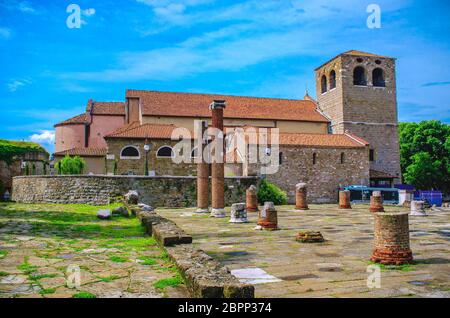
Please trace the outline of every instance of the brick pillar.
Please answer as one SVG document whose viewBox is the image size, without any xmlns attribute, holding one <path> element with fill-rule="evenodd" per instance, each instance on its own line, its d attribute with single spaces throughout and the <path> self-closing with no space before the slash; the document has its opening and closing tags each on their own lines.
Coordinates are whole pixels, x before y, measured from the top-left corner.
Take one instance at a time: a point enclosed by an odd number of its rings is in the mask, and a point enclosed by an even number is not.
<svg viewBox="0 0 450 318">
<path fill-rule="evenodd" d="M 200 148 L 197 154 L 202 157 L 202 162 L 197 164 L 197 209 L 196 213 L 208 213 L 209 201 L 209 165 L 206 161 L 202 154 L 200 154 Z M 202 142 L 202 146 L 207 142 L 203 140 L 204 133 L 207 128 L 207 122 L 202 120 L 202 136 L 198 136 Z"/>
<path fill-rule="evenodd" d="M 373 191 L 373 192 L 370 198 L 370 212 L 384 212 L 383 201 L 381 193 L 381 191 Z"/>
<path fill-rule="evenodd" d="M 342 209 L 351 209 L 350 198 L 350 191 L 346 190 L 342 191 L 339 191 L 339 208 Z"/>
<path fill-rule="evenodd" d="M 387 265 L 398 265 L 411 263 L 413 259 L 410 247 L 409 234 L 409 221 L 407 212 L 396 212 L 392 213 L 380 212 L 375 213 L 375 237 L 374 250 L 372 254 L 371 260 L 375 262 Z"/>
<path fill-rule="evenodd" d="M 257 190 L 256 186 L 252 185 L 246 190 L 246 208 L 248 212 L 258 212 L 258 207 Z"/>
<path fill-rule="evenodd" d="M 224 197 L 224 162 L 223 164 L 224 156 L 222 149 L 221 163 L 213 162 L 212 165 L 212 203 L 211 216 L 221 218 L 225 217 L 225 213 L 224 206 L 225 208 Z M 225 101 L 221 100 L 216 100 L 211 103 L 210 108 L 212 112 L 212 127 L 219 129 L 223 132 L 223 111 L 226 106 Z M 223 133 L 221 137 L 223 139 Z"/>
<path fill-rule="evenodd" d="M 294 207 L 298 210 L 308 210 L 309 208 L 307 202 L 307 187 L 305 183 L 298 183 L 296 186 L 296 207 Z"/>
<path fill-rule="evenodd" d="M 277 213 L 273 202 L 266 202 L 265 201 L 264 206 L 260 212 L 259 213 L 258 225 L 262 227 L 262 229 L 271 230 L 278 230 Z"/>
</svg>

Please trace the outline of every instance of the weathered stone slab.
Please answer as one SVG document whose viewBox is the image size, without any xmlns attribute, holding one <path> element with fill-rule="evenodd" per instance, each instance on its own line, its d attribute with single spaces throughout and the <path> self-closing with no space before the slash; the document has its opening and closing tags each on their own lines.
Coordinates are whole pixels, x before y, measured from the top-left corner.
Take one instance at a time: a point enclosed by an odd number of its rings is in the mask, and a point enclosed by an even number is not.
<svg viewBox="0 0 450 318">
<path fill-rule="evenodd" d="M 192 243 L 192 237 L 186 233 L 176 226 L 176 224 L 166 220 L 166 221 L 154 224 L 152 224 L 152 235 L 161 246 L 171 246 L 181 244 L 188 244 Z"/>
<path fill-rule="evenodd" d="M 97 217 L 100 219 L 104 219 L 102 220 L 109 219 L 110 219 L 112 215 L 111 212 L 111 210 L 107 209 L 102 209 L 97 212 Z"/>
<path fill-rule="evenodd" d="M 254 286 L 242 283 L 235 277 L 230 272 L 227 268 L 222 266 L 215 260 L 202 251 L 194 249 L 192 245 L 179 245 L 172 247 L 166 247 L 166 251 L 171 259 L 176 265 L 185 281 L 185 282 L 192 297 L 201 298 L 254 298 Z"/>
</svg>

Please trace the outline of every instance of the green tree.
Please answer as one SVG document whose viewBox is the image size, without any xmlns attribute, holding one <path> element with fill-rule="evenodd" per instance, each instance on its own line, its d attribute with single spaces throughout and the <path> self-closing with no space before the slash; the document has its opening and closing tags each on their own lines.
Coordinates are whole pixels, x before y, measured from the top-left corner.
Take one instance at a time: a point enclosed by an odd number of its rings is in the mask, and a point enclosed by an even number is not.
<svg viewBox="0 0 450 318">
<path fill-rule="evenodd" d="M 447 193 L 450 193 L 450 126 L 439 121 L 433 120 L 417 123 L 400 123 L 399 128 L 401 166 L 404 182 L 411 184 L 422 190 L 436 189 L 440 189 Z"/>
<path fill-rule="evenodd" d="M 406 183 L 415 185 L 418 189 L 439 189 L 441 185 L 440 183 L 443 178 L 444 174 L 441 170 L 442 165 L 439 160 L 434 161 L 430 154 L 426 152 L 421 152 L 412 156 L 412 162 L 406 169 L 404 175 L 404 179 Z"/>
<path fill-rule="evenodd" d="M 260 204 L 264 204 L 264 202 L 272 202 L 276 205 L 282 205 L 287 203 L 287 196 L 285 192 L 281 190 L 278 186 L 269 182 L 265 179 L 263 179 L 260 184 L 257 195 L 258 196 L 258 200 Z"/>
<path fill-rule="evenodd" d="M 63 159 L 56 163 L 56 169 L 58 170 L 59 174 L 68 175 L 73 175 L 82 174 L 86 164 L 84 159 L 78 156 L 72 157 L 66 155 Z"/>
</svg>

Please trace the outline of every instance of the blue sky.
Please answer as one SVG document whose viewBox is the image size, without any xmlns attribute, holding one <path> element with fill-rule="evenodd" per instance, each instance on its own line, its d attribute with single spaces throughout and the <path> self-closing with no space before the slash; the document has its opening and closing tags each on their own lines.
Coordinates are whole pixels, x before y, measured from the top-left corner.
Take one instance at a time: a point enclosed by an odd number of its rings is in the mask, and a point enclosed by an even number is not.
<svg viewBox="0 0 450 318">
<path fill-rule="evenodd" d="M 174 91 L 216 93 L 288 98 L 302 98 L 306 85 L 314 96 L 314 68 L 337 54 L 353 49 L 397 57 L 397 74 L 399 117 L 400 121 L 417 121 L 436 118 L 450 124 L 450 18 L 450 1 L 414 1 L 290 0 L 124 0 L 86 1 L 70 0 L 8 1 L 0 0 L 0 138 L 40 141 L 52 152 L 52 130 L 55 123 L 83 112 L 88 99 L 107 101 L 123 101 L 126 88 Z M 83 22 L 80 29 L 69 29 L 66 24 L 67 16 L 66 8 L 71 2 L 81 6 Z M 371 2 L 381 6 L 382 24 L 380 29 L 369 29 L 366 24 L 368 14 L 365 9 Z"/>
</svg>

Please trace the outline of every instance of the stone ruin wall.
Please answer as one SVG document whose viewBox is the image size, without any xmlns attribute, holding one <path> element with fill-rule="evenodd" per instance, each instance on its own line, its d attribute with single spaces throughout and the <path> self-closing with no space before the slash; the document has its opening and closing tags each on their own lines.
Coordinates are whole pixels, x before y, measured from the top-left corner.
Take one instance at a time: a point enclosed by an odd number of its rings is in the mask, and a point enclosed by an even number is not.
<svg viewBox="0 0 450 318">
<path fill-rule="evenodd" d="M 118 200 L 130 190 L 138 190 L 142 202 L 157 207 L 196 207 L 196 177 L 147 177 L 125 176 L 29 176 L 27 177 L 14 177 L 12 199 L 17 202 L 24 203 L 60 203 L 64 204 L 75 203 L 97 205 L 104 205 Z M 225 178 L 225 200 L 227 205 L 239 202 L 245 202 L 245 191 L 249 186 L 258 182 L 258 178 L 252 177 Z"/>
<path fill-rule="evenodd" d="M 278 172 L 271 175 L 267 175 L 267 179 L 278 186 L 286 192 L 288 196 L 288 202 L 293 205 L 295 201 L 295 185 L 301 182 L 307 183 L 307 199 L 309 203 L 338 203 L 338 190 L 339 186 L 358 185 L 369 185 L 369 157 L 368 148 L 329 148 L 281 146 L 280 151 L 282 154 L 282 162 Z M 251 173 L 257 173 L 258 169 L 257 165 L 251 165 Z M 313 165 L 313 154 L 316 153 L 316 163 Z M 344 155 L 344 163 L 340 162 L 342 152 Z"/>
</svg>

